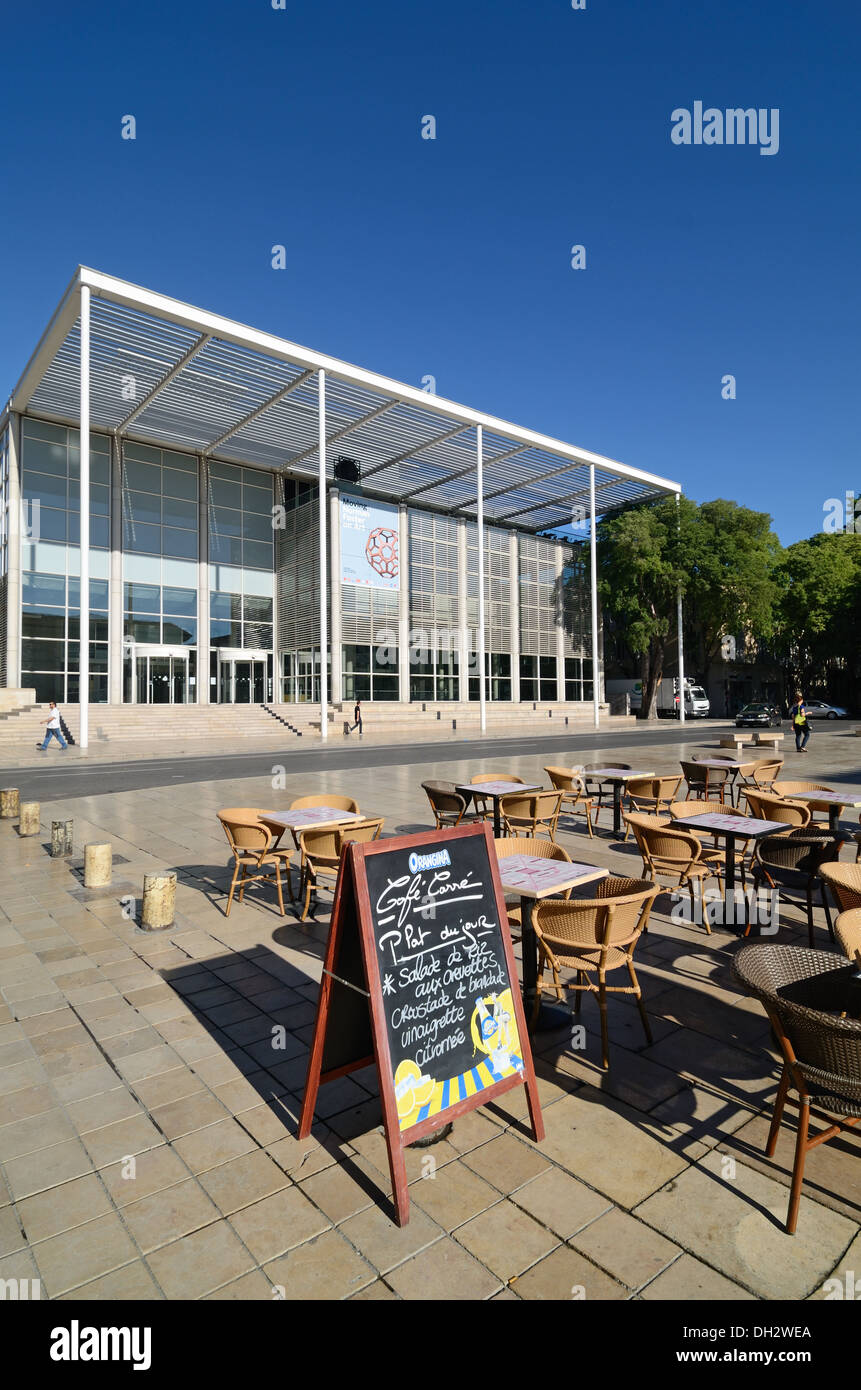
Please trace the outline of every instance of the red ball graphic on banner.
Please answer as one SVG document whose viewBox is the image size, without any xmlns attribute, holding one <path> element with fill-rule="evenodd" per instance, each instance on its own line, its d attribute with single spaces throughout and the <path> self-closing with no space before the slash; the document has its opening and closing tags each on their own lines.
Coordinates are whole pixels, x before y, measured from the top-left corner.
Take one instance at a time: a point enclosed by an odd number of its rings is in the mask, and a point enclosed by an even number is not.
<svg viewBox="0 0 861 1390">
<path fill-rule="evenodd" d="M 388 527 L 379 527 L 370 532 L 366 543 L 365 552 L 369 564 L 381 577 L 394 578 L 398 576 L 399 570 L 398 547 L 398 534 Z"/>
</svg>

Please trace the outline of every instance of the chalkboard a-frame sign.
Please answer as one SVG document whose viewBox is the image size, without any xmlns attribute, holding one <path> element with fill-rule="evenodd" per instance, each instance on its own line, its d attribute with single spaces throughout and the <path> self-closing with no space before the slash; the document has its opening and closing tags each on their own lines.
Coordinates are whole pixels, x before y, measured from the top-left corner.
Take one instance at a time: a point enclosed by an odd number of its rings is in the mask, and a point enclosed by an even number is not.
<svg viewBox="0 0 861 1390">
<path fill-rule="evenodd" d="M 403 1148 L 518 1085 L 525 1085 L 532 1131 L 537 1142 L 545 1135 L 491 829 L 483 824 L 347 845 L 340 863 L 298 1137 L 310 1134 L 319 1085 L 376 1062 L 398 1226 L 406 1224 L 410 1212 Z"/>
</svg>

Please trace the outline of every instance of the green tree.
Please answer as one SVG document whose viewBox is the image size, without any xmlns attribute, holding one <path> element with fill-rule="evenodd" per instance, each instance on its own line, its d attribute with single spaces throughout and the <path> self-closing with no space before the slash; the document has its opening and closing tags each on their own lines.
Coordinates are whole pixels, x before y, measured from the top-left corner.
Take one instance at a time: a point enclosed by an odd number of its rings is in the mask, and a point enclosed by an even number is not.
<svg viewBox="0 0 861 1390">
<path fill-rule="evenodd" d="M 786 695 L 791 699 L 797 689 L 824 688 L 830 695 L 832 683 L 838 687 L 836 696 L 851 706 L 857 705 L 857 691 L 861 668 L 861 535 L 855 533 L 837 534 L 819 533 L 786 549 L 777 575 L 781 591 L 776 611 L 775 647 L 783 669 Z"/>
</svg>

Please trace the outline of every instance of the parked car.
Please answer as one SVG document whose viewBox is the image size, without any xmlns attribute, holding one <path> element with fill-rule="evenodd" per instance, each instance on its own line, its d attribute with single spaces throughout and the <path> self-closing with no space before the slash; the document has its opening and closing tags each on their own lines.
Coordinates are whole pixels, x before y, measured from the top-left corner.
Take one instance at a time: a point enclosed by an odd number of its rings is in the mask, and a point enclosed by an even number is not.
<svg viewBox="0 0 861 1390">
<path fill-rule="evenodd" d="M 737 727 L 755 726 L 768 727 L 781 727 L 781 715 L 778 709 L 772 705 L 764 703 L 749 703 L 738 712 L 735 723 Z"/>
<path fill-rule="evenodd" d="M 835 719 L 848 717 L 847 711 L 843 708 L 828 704 L 818 700 L 805 700 L 805 706 L 808 718 L 820 718 Z"/>
</svg>

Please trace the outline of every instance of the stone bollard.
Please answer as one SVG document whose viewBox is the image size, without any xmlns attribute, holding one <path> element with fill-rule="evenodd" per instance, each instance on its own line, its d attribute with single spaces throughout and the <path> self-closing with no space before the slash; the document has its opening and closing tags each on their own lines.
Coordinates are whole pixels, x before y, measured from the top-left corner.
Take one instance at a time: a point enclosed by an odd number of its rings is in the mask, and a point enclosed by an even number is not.
<svg viewBox="0 0 861 1390">
<path fill-rule="evenodd" d="M 19 835 L 23 837 L 39 835 L 40 829 L 40 803 L 34 802 L 22 802 L 20 806 L 19 827 Z"/>
<path fill-rule="evenodd" d="M 110 843 L 91 843 L 84 846 L 84 886 L 88 889 L 110 885 L 112 874 L 112 847 Z"/>
<path fill-rule="evenodd" d="M 0 818 L 6 819 L 17 818 L 19 815 L 19 790 L 15 788 L 2 788 L 0 791 Z"/>
<path fill-rule="evenodd" d="M 51 831 L 51 857 L 61 857 L 72 852 L 73 846 L 73 819 L 63 821 L 53 821 Z"/>
<path fill-rule="evenodd" d="M 143 930 L 159 930 L 173 926 L 174 922 L 177 875 L 175 871 L 159 874 L 144 875 L 141 926 Z"/>
</svg>

